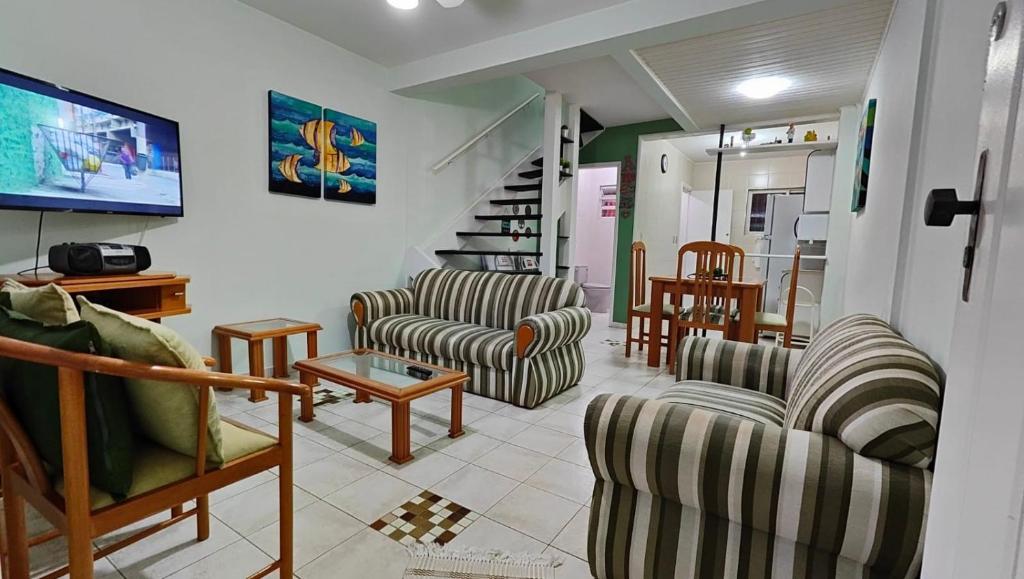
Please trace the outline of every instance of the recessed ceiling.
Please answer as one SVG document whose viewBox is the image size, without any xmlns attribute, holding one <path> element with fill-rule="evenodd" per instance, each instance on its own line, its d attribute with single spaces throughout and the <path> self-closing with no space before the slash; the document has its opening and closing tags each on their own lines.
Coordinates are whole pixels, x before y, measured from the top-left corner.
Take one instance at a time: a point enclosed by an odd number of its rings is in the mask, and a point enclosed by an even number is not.
<svg viewBox="0 0 1024 579">
<path fill-rule="evenodd" d="M 390 7 L 385 0 L 240 0 L 249 5 L 382 65 L 392 67 L 468 46 L 487 40 L 520 32 L 585 13 L 623 3 L 628 0 L 467 0 L 457 8 L 445 9 L 434 0 L 421 0 L 418 9 L 406 11 Z"/>
<path fill-rule="evenodd" d="M 836 112 L 839 107 L 860 101 L 883 37 L 892 5 L 891 0 L 869 0 L 840 7 L 639 50 L 637 54 L 700 128 Z M 769 99 L 755 100 L 740 94 L 736 86 L 750 78 L 778 76 L 792 81 L 790 87 Z"/>
<path fill-rule="evenodd" d="M 673 145 L 695 163 L 715 161 L 715 157 L 708 155 L 706 151 L 710 148 L 717 148 L 719 143 L 719 133 L 712 133 L 674 138 L 669 140 Z M 795 124 L 795 142 L 802 142 L 804 136 L 807 131 L 813 130 L 817 133 L 819 141 L 835 141 L 838 137 L 838 122 L 834 121 L 817 123 Z M 788 126 L 772 127 L 754 129 L 755 138 L 749 145 L 755 147 L 759 145 L 772 143 L 776 139 L 782 139 L 785 143 Z M 733 146 L 740 147 L 742 131 L 726 131 L 724 142 L 727 146 L 732 138 Z M 806 156 L 808 151 L 804 150 L 787 153 L 775 152 L 774 156 Z M 738 157 L 730 157 L 732 161 Z M 755 158 L 753 155 L 746 158 Z"/>
<path fill-rule="evenodd" d="M 562 93 L 570 103 L 579 105 L 598 121 L 607 127 L 667 118 L 668 114 L 646 93 L 612 57 L 603 57 L 567 64 L 527 73 L 527 77 L 548 90 Z"/>
</svg>

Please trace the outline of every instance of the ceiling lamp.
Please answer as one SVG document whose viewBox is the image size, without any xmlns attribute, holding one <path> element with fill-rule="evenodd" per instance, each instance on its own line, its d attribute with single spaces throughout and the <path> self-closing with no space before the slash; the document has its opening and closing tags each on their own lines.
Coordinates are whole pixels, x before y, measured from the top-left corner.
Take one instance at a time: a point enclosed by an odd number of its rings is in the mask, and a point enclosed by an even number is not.
<svg viewBox="0 0 1024 579">
<path fill-rule="evenodd" d="M 438 4 L 445 8 L 454 8 L 460 6 L 464 0 L 437 0 Z"/>
<path fill-rule="evenodd" d="M 764 99 L 772 97 L 791 86 L 792 82 L 788 79 L 776 76 L 751 79 L 738 84 L 737 90 L 742 94 L 753 99 Z"/>
<path fill-rule="evenodd" d="M 417 8 L 419 4 L 419 0 L 387 0 L 388 4 L 395 8 L 405 10 L 411 10 Z"/>
</svg>

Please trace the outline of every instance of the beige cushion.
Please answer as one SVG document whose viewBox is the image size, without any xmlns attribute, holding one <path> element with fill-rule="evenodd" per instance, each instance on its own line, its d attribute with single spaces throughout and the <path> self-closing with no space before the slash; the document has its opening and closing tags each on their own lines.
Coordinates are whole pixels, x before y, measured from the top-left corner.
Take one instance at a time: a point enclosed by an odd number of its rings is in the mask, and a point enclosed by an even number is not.
<svg viewBox="0 0 1024 579">
<path fill-rule="evenodd" d="M 135 454 L 132 486 L 127 496 L 128 499 L 194 476 L 195 471 L 195 458 L 178 453 L 149 442 L 140 440 Z M 223 437 L 225 462 L 233 461 L 274 445 L 277 441 L 272 437 L 245 429 L 228 422 L 222 422 L 220 426 Z M 103 491 L 90 487 L 91 509 L 95 511 L 116 503 L 112 496 Z M 54 482 L 54 489 L 63 496 L 64 492 L 63 478 Z"/>
<path fill-rule="evenodd" d="M 670 304 L 662 304 L 662 316 L 672 316 L 674 313 L 674 307 Z M 651 313 L 651 304 L 645 303 L 633 309 L 636 311 L 647 313 Z"/>
<path fill-rule="evenodd" d="M 86 298 L 78 296 L 83 319 L 95 325 L 101 336 L 118 358 L 134 362 L 204 371 L 206 367 L 202 356 L 176 332 L 162 325 L 91 303 Z M 195 456 L 199 415 L 198 390 L 181 384 L 129 378 L 125 380 L 129 399 L 137 426 L 142 434 L 166 448 L 187 456 Z M 210 396 L 208 423 L 207 458 L 215 465 L 224 462 L 220 415 L 217 410 L 216 397 Z"/>
<path fill-rule="evenodd" d="M 759 312 L 755 315 L 755 324 L 758 326 L 767 326 L 786 327 L 788 324 L 785 316 L 777 313 Z"/>
<path fill-rule="evenodd" d="M 10 308 L 18 313 L 29 317 L 45 325 L 62 326 L 79 321 L 80 317 L 74 305 L 72 298 L 65 290 L 54 284 L 49 284 L 35 288 L 30 288 L 13 280 L 7 279 L 0 288 L 0 292 L 10 299 Z"/>
</svg>

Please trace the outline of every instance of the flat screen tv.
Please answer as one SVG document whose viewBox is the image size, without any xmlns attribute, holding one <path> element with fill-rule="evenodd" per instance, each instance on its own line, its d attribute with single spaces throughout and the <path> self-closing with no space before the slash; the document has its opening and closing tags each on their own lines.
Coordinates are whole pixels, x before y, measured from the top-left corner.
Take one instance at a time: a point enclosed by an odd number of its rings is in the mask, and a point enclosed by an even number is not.
<svg viewBox="0 0 1024 579">
<path fill-rule="evenodd" d="M 11 209 L 177 216 L 183 215 L 179 130 L 177 122 L 5 70 L 0 69 L 0 209 Z"/>
</svg>

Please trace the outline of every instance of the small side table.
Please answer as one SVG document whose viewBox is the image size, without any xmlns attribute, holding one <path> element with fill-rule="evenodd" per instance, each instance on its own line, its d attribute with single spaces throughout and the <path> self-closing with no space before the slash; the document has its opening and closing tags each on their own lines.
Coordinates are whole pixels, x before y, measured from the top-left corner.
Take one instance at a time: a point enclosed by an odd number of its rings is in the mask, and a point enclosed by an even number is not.
<svg viewBox="0 0 1024 579">
<path fill-rule="evenodd" d="M 221 372 L 232 373 L 231 337 L 246 340 L 248 346 L 250 375 L 256 377 L 264 377 L 264 340 L 271 339 L 273 346 L 273 378 L 288 377 L 287 350 L 287 336 L 305 333 L 307 338 L 307 358 L 316 358 L 318 354 L 318 333 L 323 328 L 317 323 L 303 322 L 285 318 L 272 319 L 217 326 L 213 331 L 218 340 L 219 360 L 219 368 Z M 249 400 L 254 403 L 268 399 L 263 390 L 255 388 L 251 390 Z"/>
</svg>

